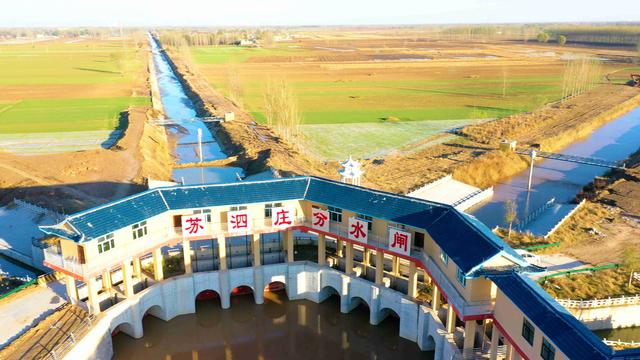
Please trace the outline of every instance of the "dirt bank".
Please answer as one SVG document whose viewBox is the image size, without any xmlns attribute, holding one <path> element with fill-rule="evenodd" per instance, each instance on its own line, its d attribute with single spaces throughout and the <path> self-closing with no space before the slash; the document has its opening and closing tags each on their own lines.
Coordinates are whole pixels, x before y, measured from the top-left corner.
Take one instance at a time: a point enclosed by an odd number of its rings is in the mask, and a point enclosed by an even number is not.
<svg viewBox="0 0 640 360">
<path fill-rule="evenodd" d="M 233 112 L 236 120 L 209 126 L 226 153 L 238 157 L 234 165 L 242 167 L 248 175 L 262 171 L 270 167 L 278 170 L 283 174 L 302 174 L 315 175 L 333 178 L 337 177 L 337 164 L 332 165 L 305 156 L 288 144 L 284 142 L 268 127 L 256 123 L 248 113 L 237 106 L 213 88 L 197 74 L 197 70 L 191 66 L 176 52 L 168 51 L 171 62 L 186 91 L 194 103 L 200 116 L 223 116 L 228 112 Z"/>
<path fill-rule="evenodd" d="M 111 148 L 58 154 L 25 156 L 0 152 L 0 201 L 4 203 L 18 197 L 67 213 L 124 196 L 142 190 L 145 177 L 164 180 L 169 179 L 172 161 L 168 151 L 166 137 L 163 130 L 147 123 L 147 107 L 135 107 L 129 109 L 127 113 L 128 125 L 123 137 Z"/>
</svg>

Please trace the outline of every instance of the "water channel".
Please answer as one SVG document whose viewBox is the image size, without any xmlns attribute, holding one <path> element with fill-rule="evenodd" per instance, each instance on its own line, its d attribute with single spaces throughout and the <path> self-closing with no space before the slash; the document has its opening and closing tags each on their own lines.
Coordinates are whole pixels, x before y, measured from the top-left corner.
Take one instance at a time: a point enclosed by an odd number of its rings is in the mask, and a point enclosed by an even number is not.
<svg viewBox="0 0 640 360">
<path fill-rule="evenodd" d="M 276 359 L 433 359 L 433 352 L 422 352 L 415 343 L 398 337 L 399 320 L 391 316 L 375 327 L 369 324 L 369 311 L 363 304 L 348 314 L 340 314 L 340 299 L 335 295 L 319 304 L 304 300 L 289 301 L 284 291 L 266 292 L 264 305 L 255 305 L 252 294 L 233 296 L 230 309 L 222 310 L 219 300 L 196 301 L 196 314 L 178 316 L 167 323 L 152 316 L 144 317 L 144 337 L 137 340 L 121 333 L 113 336 L 114 359 Z"/>
<path fill-rule="evenodd" d="M 288 301 L 286 292 L 266 292 L 264 305 L 255 305 L 252 295 L 233 296 L 230 310 L 222 310 L 218 300 L 197 301 L 197 310 L 195 314 L 179 316 L 168 323 L 150 316 L 144 318 L 144 337 L 138 340 L 123 334 L 116 334 L 113 339 L 115 359 L 155 358 L 192 359 L 196 352 L 199 358 L 254 359 L 346 358 L 361 359 L 387 359 L 400 357 L 406 359 L 432 359 L 433 353 L 420 351 L 416 343 L 398 337 L 399 321 L 391 316 L 378 326 L 369 325 L 368 309 L 363 305 L 347 315 L 340 313 L 339 298 L 333 297 L 320 304 L 304 300 Z M 203 136 L 203 152 L 204 160 L 222 159 L 226 157 L 212 134 L 202 122 L 188 120 L 196 117 L 196 111 L 156 40 L 150 38 L 163 107 L 167 118 L 177 120 L 178 124 L 169 130 L 179 138 L 176 153 L 179 163 L 199 161 L 197 146 L 197 130 L 201 129 Z M 174 179 L 190 184 L 226 182 L 237 181 L 242 175 L 242 169 L 234 168 L 177 168 L 173 173 Z M 263 173 L 250 177 L 254 179 L 269 178 L 269 174 Z"/>
<path fill-rule="evenodd" d="M 494 186 L 494 194 L 493 199 L 470 211 L 490 228 L 506 225 L 504 220 L 506 200 L 514 199 L 518 205 L 518 219 L 525 219 L 529 214 L 542 206 L 554 197 L 557 205 L 548 210 L 551 216 L 539 217 L 540 221 L 545 221 L 549 224 L 536 224 L 535 220 L 525 227 L 524 231 L 531 230 L 537 236 L 536 229 L 547 230 L 566 213 L 564 205 L 571 203 L 579 191 L 595 177 L 603 174 L 608 169 L 599 167 L 555 160 L 544 160 L 535 164 L 532 191 L 527 191 L 528 179 L 528 169 Z M 640 148 L 640 107 L 602 126 L 586 138 L 574 143 L 558 152 L 565 154 L 586 157 L 591 157 L 614 161 L 623 160 Z"/>
</svg>

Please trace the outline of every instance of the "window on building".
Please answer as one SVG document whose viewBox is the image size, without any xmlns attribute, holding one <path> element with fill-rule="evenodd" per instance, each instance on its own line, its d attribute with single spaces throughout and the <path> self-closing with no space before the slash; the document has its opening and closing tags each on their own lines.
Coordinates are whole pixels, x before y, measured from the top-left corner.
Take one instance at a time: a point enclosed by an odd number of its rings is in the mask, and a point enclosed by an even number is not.
<svg viewBox="0 0 640 360">
<path fill-rule="evenodd" d="M 329 206 L 328 208 L 331 222 L 342 222 L 342 209 Z"/>
<path fill-rule="evenodd" d="M 392 223 L 390 222 L 388 226 L 389 226 L 389 228 L 399 229 L 402 230 L 406 230 L 406 226 L 402 224 L 396 223 Z"/>
<path fill-rule="evenodd" d="M 264 207 L 264 217 L 267 218 L 271 218 L 272 216 L 272 210 L 273 208 L 282 207 L 282 203 L 271 203 L 269 204 L 265 204 Z"/>
<path fill-rule="evenodd" d="M 362 214 L 357 214 L 357 218 L 360 220 L 362 220 L 368 223 L 368 230 L 370 231 L 372 230 L 373 218 L 370 216 L 369 216 Z"/>
<path fill-rule="evenodd" d="M 555 356 L 555 348 L 554 346 L 550 344 L 548 340 L 543 338 L 541 350 L 540 354 L 543 360 L 554 360 Z"/>
<path fill-rule="evenodd" d="M 466 280 L 465 273 L 459 268 L 458 267 L 456 275 L 457 279 L 459 282 L 463 287 L 466 286 Z"/>
<path fill-rule="evenodd" d="M 204 214 L 205 216 L 205 221 L 211 223 L 212 221 L 212 213 L 211 209 L 199 209 L 193 211 L 193 214 Z"/>
<path fill-rule="evenodd" d="M 112 234 L 108 234 L 108 235 L 98 238 L 98 252 L 101 253 L 108 251 L 114 248 L 115 246 L 114 239 L 114 235 Z"/>
<path fill-rule="evenodd" d="M 414 247 L 422 249 L 423 247 L 424 249 L 424 240 L 425 236 L 424 233 L 418 232 L 417 231 L 413 234 L 415 234 L 414 239 Z"/>
<path fill-rule="evenodd" d="M 247 206 L 231 206 L 230 209 L 230 211 L 236 211 L 247 210 Z"/>
<path fill-rule="evenodd" d="M 531 345 L 533 345 L 534 335 L 534 330 L 535 332 L 533 325 L 525 318 L 523 320 L 522 335 L 527 342 Z"/>
<path fill-rule="evenodd" d="M 440 256 L 440 257 L 442 261 L 445 265 L 448 265 L 448 259 L 449 259 L 447 254 L 443 251 L 441 249 Z"/>
<path fill-rule="evenodd" d="M 132 225 L 132 227 L 133 239 L 137 239 L 147 235 L 147 221 L 142 221 L 142 222 Z"/>
</svg>

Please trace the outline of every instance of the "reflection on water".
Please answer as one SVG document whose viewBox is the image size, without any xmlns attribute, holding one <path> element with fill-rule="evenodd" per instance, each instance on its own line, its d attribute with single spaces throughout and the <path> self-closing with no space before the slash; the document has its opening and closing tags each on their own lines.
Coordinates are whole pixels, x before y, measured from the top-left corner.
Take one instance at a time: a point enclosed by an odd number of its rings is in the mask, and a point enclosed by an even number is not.
<svg viewBox="0 0 640 360">
<path fill-rule="evenodd" d="M 522 220 L 531 212 L 539 208 L 551 198 L 555 198 L 557 203 L 567 203 L 574 199 L 577 193 L 596 176 L 602 175 L 606 170 L 605 168 L 553 160 L 545 160 L 536 164 L 534 171 L 533 191 L 527 192 L 528 176 L 528 169 L 498 185 L 494 187 L 494 196 L 492 200 L 473 210 L 472 214 L 491 228 L 499 225 L 504 227 L 505 201 L 512 199 L 516 200 L 518 205 L 518 219 Z M 595 131 L 587 138 L 558 151 L 564 154 L 586 157 L 593 157 L 608 160 L 622 160 L 638 149 L 640 136 L 640 107 L 603 126 Z"/>
<path fill-rule="evenodd" d="M 390 317 L 377 326 L 368 325 L 369 313 L 364 305 L 347 314 L 340 314 L 339 297 L 333 296 L 319 305 L 306 300 L 288 301 L 284 291 L 265 293 L 265 304 L 256 306 L 251 295 L 234 296 L 230 310 L 222 310 L 218 300 L 197 301 L 197 314 L 183 315 L 166 322 L 148 315 L 143 321 L 145 336 L 138 341 L 120 332 L 112 339 L 116 359 L 294 359 L 433 359 L 433 352 L 421 352 L 416 343 L 398 337 L 399 320 Z"/>
<path fill-rule="evenodd" d="M 640 327 L 634 327 L 632 328 L 615 329 L 605 330 L 597 330 L 593 332 L 601 338 L 609 340 L 617 341 L 619 340 L 625 342 L 633 342 L 640 343 Z"/>
</svg>

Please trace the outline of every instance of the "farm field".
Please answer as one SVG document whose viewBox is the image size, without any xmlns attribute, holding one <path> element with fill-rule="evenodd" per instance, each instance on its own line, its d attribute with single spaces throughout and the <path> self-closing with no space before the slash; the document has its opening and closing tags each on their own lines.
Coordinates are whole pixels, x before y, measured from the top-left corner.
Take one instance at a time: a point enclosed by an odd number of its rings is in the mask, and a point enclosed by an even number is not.
<svg viewBox="0 0 640 360">
<path fill-rule="evenodd" d="M 67 132 L 88 132 L 89 137 L 97 133 L 100 138 L 121 127 L 120 114 L 130 106 L 147 104 L 149 100 L 145 92 L 145 52 L 133 41 L 86 39 L 74 42 L 64 38 L 25 44 L 0 45 L 0 133 L 13 139 L 22 138 L 28 141 L 30 133 L 41 139 L 43 133 L 63 136 Z"/>
<path fill-rule="evenodd" d="M 313 33 L 300 32 L 293 40 L 280 42 L 269 48 L 256 48 L 232 46 L 191 46 L 190 56 L 197 69 L 213 87 L 229 96 L 232 85 L 240 89 L 239 103 L 259 122 L 265 122 L 263 93 L 269 79 L 285 79 L 294 90 L 303 118 L 302 132 L 307 140 L 306 149 L 323 159 L 336 160 L 352 154 L 364 158 L 384 155 L 393 150 L 450 128 L 453 122 L 457 127 L 477 120 L 503 117 L 511 114 L 530 111 L 561 98 L 565 61 L 587 55 L 603 59 L 605 71 L 610 72 L 630 66 L 619 60 L 629 55 L 624 49 L 610 50 L 598 48 L 560 46 L 549 44 L 497 41 L 462 41 L 431 38 L 427 35 L 407 35 L 393 30 L 361 31 L 336 31 L 326 30 Z M 354 146 L 344 146 L 348 138 Z"/>
</svg>

